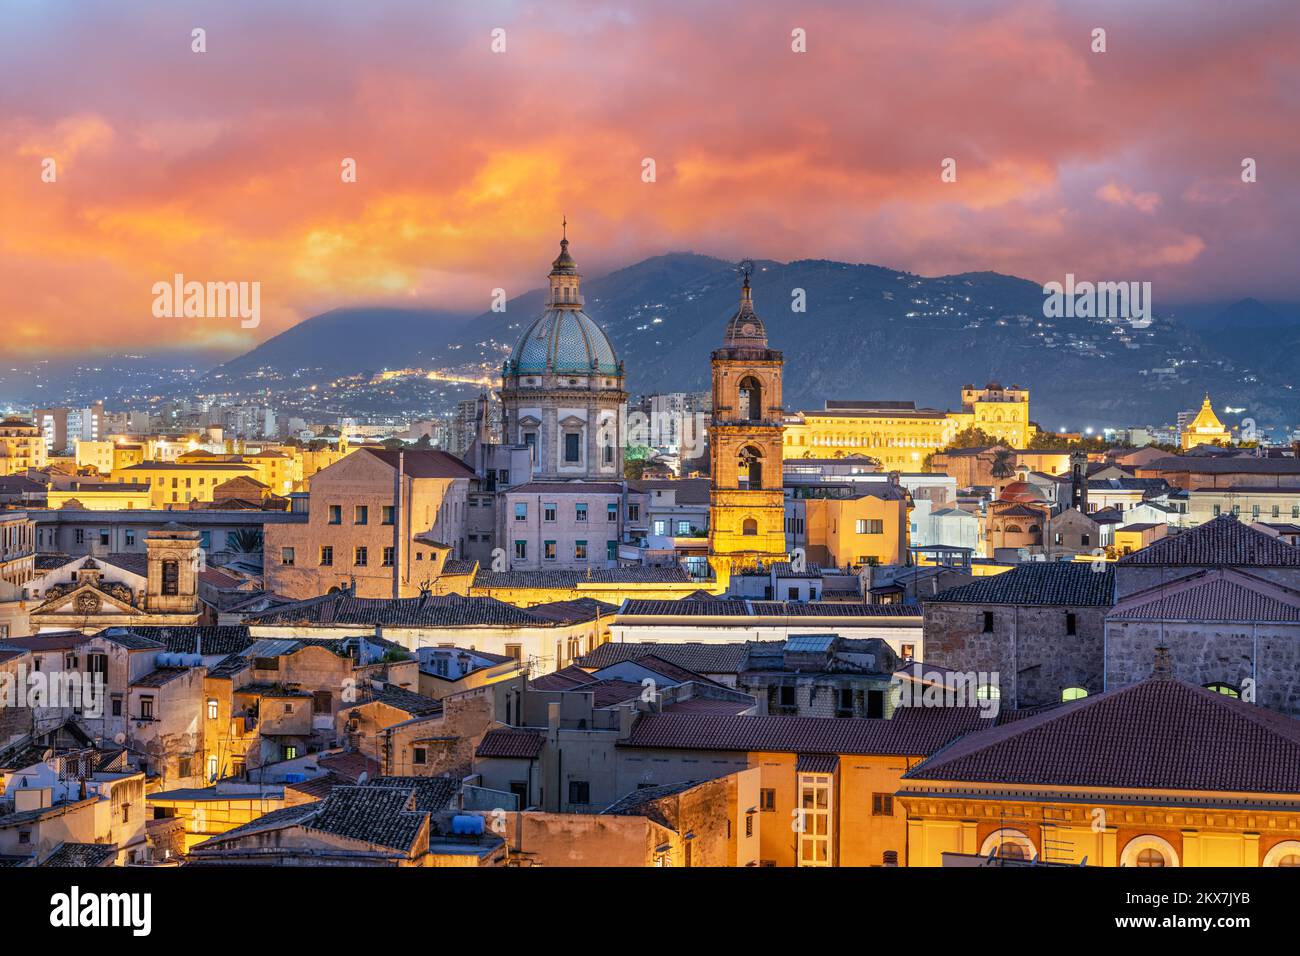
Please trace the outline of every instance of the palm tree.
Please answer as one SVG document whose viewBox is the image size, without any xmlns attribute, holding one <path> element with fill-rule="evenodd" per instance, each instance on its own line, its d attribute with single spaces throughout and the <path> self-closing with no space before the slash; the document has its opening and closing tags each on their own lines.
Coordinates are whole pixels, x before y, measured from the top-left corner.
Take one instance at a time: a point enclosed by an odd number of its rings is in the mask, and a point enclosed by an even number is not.
<svg viewBox="0 0 1300 956">
<path fill-rule="evenodd" d="M 1005 479 L 1015 476 L 1015 456 L 1013 451 L 1008 449 L 998 449 L 994 453 L 991 469 L 991 475 L 996 479 Z"/>
<path fill-rule="evenodd" d="M 261 553 L 263 549 L 263 533 L 260 529 L 250 528 L 241 528 L 226 537 L 228 550 L 234 553 L 243 553 L 248 554 Z"/>
</svg>

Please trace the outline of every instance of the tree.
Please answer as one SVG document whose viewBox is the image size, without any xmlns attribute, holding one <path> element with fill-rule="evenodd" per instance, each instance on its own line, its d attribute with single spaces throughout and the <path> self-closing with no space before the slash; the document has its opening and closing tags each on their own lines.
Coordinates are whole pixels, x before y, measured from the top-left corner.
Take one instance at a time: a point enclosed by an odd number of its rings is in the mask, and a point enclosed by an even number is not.
<svg viewBox="0 0 1300 956">
<path fill-rule="evenodd" d="M 987 447 L 997 444 L 996 439 L 982 429 L 975 426 L 970 426 L 955 434 L 953 441 L 943 450 Z"/>
<path fill-rule="evenodd" d="M 646 463 L 646 459 L 625 459 L 624 473 L 625 479 L 634 480 L 640 480 L 644 473 Z"/>
<path fill-rule="evenodd" d="M 1012 450 L 999 448 L 995 451 L 991 469 L 991 476 L 996 479 L 1006 479 L 1015 475 L 1015 454 Z"/>
<path fill-rule="evenodd" d="M 253 554 L 263 552 L 263 533 L 260 529 L 252 528 L 241 528 L 227 536 L 227 545 L 229 550 L 235 553 Z"/>
</svg>

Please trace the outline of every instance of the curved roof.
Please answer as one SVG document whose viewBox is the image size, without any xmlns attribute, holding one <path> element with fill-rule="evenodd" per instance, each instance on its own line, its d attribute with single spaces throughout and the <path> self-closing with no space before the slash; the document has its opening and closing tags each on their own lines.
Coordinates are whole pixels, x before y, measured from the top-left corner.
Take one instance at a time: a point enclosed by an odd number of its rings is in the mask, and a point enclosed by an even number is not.
<svg viewBox="0 0 1300 956">
<path fill-rule="evenodd" d="M 622 375 L 620 364 L 605 333 L 595 321 L 581 309 L 551 307 L 544 311 L 525 331 L 516 344 L 508 364 L 508 371 L 515 374 L 597 374 Z"/>
</svg>

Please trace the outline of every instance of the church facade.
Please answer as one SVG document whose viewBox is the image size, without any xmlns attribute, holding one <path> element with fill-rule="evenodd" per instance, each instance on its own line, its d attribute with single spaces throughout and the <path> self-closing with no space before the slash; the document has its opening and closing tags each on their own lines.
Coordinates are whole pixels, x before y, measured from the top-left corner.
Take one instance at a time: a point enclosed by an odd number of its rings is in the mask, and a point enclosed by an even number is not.
<svg viewBox="0 0 1300 956">
<path fill-rule="evenodd" d="M 787 559 L 784 519 L 783 467 L 782 352 L 769 348 L 764 323 L 754 310 L 749 274 L 744 277 L 739 308 L 728 323 L 722 347 L 711 353 L 713 415 L 710 436 L 711 476 L 709 531 L 709 561 L 718 584 L 725 586 L 733 572 Z"/>
</svg>

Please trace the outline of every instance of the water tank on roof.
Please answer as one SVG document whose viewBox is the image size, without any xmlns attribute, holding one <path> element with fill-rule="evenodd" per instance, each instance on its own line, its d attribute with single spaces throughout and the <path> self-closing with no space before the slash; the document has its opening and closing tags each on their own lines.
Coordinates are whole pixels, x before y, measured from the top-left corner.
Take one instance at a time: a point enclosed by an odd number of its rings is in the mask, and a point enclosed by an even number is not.
<svg viewBox="0 0 1300 956">
<path fill-rule="evenodd" d="M 291 784 L 301 783 L 306 782 L 307 778 L 306 773 L 296 772 L 285 773 L 284 783 Z"/>
<path fill-rule="evenodd" d="M 484 818 L 476 815 L 458 814 L 452 817 L 452 833 L 458 835 L 468 835 L 481 836 L 484 832 Z"/>
</svg>

